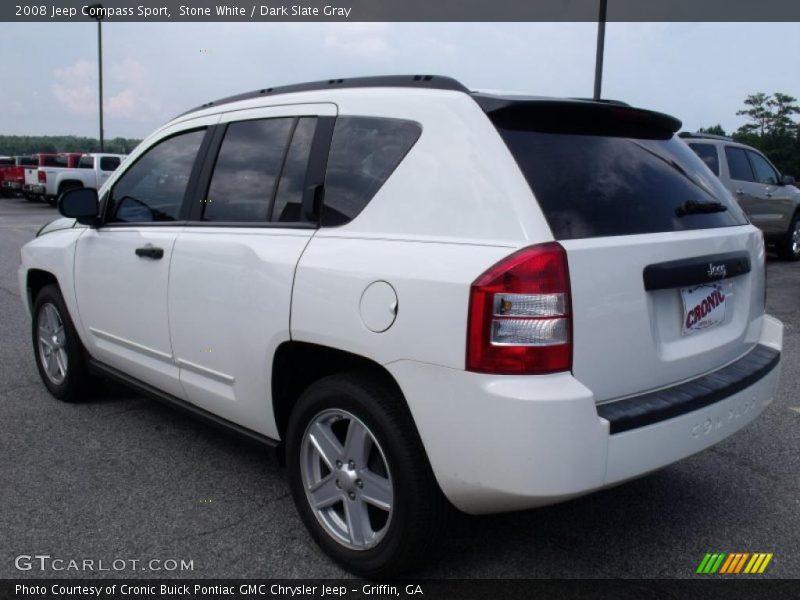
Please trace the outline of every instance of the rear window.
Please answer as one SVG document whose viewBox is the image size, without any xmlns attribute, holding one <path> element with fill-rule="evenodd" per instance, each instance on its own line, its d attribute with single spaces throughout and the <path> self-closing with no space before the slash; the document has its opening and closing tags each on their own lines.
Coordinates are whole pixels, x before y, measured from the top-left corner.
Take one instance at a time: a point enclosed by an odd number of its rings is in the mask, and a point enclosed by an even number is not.
<svg viewBox="0 0 800 600">
<path fill-rule="evenodd" d="M 100 170 L 109 172 L 117 169 L 121 163 L 121 159 L 118 157 L 101 157 L 100 162 Z"/>
<path fill-rule="evenodd" d="M 85 169 L 94 169 L 94 157 L 86 155 L 86 156 L 81 157 L 80 162 L 79 160 L 78 168 Z"/>
<path fill-rule="evenodd" d="M 343 116 L 337 118 L 328 158 L 322 219 L 322 225 L 333 226 L 345 224 L 360 213 L 393 172 L 420 136 L 421 128 L 416 122 L 393 119 Z"/>
<path fill-rule="evenodd" d="M 13 166 L 14 164 L 14 160 L 13 158 L 5 157 L 0 157 L 0 166 Z"/>
<path fill-rule="evenodd" d="M 688 146 L 696 153 L 715 175 L 719 176 L 719 162 L 717 150 L 713 144 L 699 143 L 693 143 Z"/>
<path fill-rule="evenodd" d="M 66 157 L 59 155 L 60 156 L 52 155 L 46 155 L 41 157 L 40 162 L 40 166 L 49 167 L 57 167 L 66 166 L 67 162 Z"/>
<path fill-rule="evenodd" d="M 609 128 L 601 134 L 562 133 L 553 133 L 551 123 L 547 133 L 514 127 L 506 119 L 498 129 L 532 189 L 556 239 L 575 239 L 714 228 L 747 224 L 747 220 L 718 180 L 705 168 L 700 158 L 684 143 L 677 138 L 658 139 L 607 135 Z M 688 202 L 719 203 L 726 208 L 721 212 L 681 214 L 680 207 Z M 631 136 L 629 127 L 624 135 Z"/>
</svg>

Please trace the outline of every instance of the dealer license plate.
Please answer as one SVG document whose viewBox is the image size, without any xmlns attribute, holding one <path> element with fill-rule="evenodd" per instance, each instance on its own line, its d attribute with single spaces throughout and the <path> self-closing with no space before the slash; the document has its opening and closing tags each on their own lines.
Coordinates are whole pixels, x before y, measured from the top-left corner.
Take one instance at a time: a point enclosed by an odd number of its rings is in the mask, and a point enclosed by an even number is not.
<svg viewBox="0 0 800 600">
<path fill-rule="evenodd" d="M 683 312 L 682 335 L 688 335 L 715 327 L 724 322 L 726 313 L 727 298 L 725 289 L 722 284 L 713 283 L 679 289 L 683 302 Z"/>
</svg>

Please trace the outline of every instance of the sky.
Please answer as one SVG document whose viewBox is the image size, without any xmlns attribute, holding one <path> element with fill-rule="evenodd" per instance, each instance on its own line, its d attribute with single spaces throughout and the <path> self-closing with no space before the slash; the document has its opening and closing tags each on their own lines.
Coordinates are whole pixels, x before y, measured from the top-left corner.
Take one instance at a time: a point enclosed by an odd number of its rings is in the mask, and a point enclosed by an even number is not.
<svg viewBox="0 0 800 600">
<path fill-rule="evenodd" d="M 141 138 L 176 115 L 205 102 L 254 89 L 329 78 L 395 74 L 433 74 L 453 76 L 472 89 L 516 90 L 537 95 L 588 97 L 592 95 L 597 24 L 591 23 L 131 23 L 105 22 L 103 28 L 105 138 L 126 137 Z M 682 120 L 687 131 L 719 123 L 730 133 L 746 121 L 736 114 L 748 94 L 782 92 L 800 98 L 800 23 L 607 23 L 603 96 L 671 114 Z M 97 135 L 97 44 L 95 23 L 2 23 L 0 42 L 0 135 Z"/>
</svg>

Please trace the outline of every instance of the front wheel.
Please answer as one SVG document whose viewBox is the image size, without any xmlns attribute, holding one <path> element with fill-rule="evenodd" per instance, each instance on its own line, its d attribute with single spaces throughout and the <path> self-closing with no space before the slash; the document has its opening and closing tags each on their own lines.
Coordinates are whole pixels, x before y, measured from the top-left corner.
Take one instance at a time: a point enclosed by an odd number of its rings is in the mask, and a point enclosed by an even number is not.
<svg viewBox="0 0 800 600">
<path fill-rule="evenodd" d="M 299 399 L 291 415 L 287 433 L 287 468 L 291 490 L 302 520 L 322 549 L 347 569 L 359 575 L 374 577 L 392 576 L 407 570 L 435 546 L 447 512 L 446 502 L 435 480 L 412 420 L 400 392 L 380 380 L 356 374 L 331 376 L 316 382 Z"/>
<path fill-rule="evenodd" d="M 82 399 L 90 382 L 90 376 L 86 370 L 84 350 L 57 285 L 46 285 L 37 295 L 33 304 L 32 337 L 36 364 L 42 381 L 53 396 L 63 401 L 72 402 Z"/>
<path fill-rule="evenodd" d="M 792 261 L 800 260 L 800 215 L 795 215 L 783 242 L 778 245 L 778 250 L 781 257 L 787 260 Z"/>
</svg>

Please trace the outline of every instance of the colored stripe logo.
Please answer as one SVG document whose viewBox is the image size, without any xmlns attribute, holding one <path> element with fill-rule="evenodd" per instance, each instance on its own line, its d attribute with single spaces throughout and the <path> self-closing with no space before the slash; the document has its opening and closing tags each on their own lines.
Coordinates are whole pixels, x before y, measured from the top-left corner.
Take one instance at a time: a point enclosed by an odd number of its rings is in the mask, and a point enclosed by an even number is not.
<svg viewBox="0 0 800 600">
<path fill-rule="evenodd" d="M 763 574 L 774 553 L 706 553 L 696 571 L 697 574 Z"/>
</svg>

